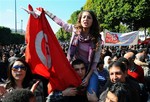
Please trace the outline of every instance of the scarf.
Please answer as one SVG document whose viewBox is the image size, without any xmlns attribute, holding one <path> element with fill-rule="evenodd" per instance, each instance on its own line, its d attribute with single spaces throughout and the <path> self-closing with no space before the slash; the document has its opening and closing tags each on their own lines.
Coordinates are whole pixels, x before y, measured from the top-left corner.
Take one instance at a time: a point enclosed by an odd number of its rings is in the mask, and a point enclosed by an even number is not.
<svg viewBox="0 0 150 102">
<path fill-rule="evenodd" d="M 92 41 L 90 36 L 88 36 L 85 38 L 80 34 L 75 34 L 71 43 L 70 50 L 70 57 L 71 61 L 76 60 L 74 59 L 78 58 L 78 50 L 79 42 L 83 42 L 87 43 L 85 42 L 90 43 L 89 52 L 88 50 L 89 53 L 88 60 L 90 63 L 92 54 L 94 47 L 95 49 L 94 43 Z"/>
</svg>

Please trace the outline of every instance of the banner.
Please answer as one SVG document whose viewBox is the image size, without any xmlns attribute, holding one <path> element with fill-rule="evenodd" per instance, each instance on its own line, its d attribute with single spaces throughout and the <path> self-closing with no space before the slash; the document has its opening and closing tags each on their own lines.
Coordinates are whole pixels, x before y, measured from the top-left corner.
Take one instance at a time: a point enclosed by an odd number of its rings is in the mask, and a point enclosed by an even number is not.
<svg viewBox="0 0 150 102">
<path fill-rule="evenodd" d="M 104 39 L 104 45 L 107 46 L 125 46 L 134 45 L 138 44 L 138 33 L 140 32 L 136 31 L 125 33 L 121 33 L 111 32 L 107 30 L 105 30 L 102 36 L 103 38 L 101 39 Z"/>
<path fill-rule="evenodd" d="M 34 74 L 38 74 L 48 79 L 49 79 L 48 89 L 49 93 L 54 90 L 63 90 L 70 86 L 79 86 L 81 82 L 81 80 L 77 74 L 71 66 L 66 57 L 60 45 L 45 16 L 45 12 L 44 12 L 43 8 L 38 8 L 35 10 L 34 11 L 31 5 L 29 5 L 28 8 L 30 10 L 25 10 L 30 14 L 30 18 L 29 18 L 27 27 L 26 31 L 26 35 L 25 37 L 27 45 L 26 52 L 26 60 L 30 65 L 31 69 Z"/>
</svg>

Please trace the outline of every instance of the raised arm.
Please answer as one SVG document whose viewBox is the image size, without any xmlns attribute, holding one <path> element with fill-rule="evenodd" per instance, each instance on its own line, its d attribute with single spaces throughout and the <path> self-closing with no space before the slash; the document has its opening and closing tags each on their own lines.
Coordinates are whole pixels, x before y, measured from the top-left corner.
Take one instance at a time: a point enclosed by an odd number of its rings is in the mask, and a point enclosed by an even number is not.
<svg viewBox="0 0 150 102">
<path fill-rule="evenodd" d="M 46 15 L 50 17 L 53 21 L 63 28 L 63 29 L 68 32 L 72 32 L 76 29 L 74 29 L 74 25 L 66 23 L 67 22 L 62 21 L 62 20 L 51 13 L 49 11 L 45 10 Z"/>
</svg>

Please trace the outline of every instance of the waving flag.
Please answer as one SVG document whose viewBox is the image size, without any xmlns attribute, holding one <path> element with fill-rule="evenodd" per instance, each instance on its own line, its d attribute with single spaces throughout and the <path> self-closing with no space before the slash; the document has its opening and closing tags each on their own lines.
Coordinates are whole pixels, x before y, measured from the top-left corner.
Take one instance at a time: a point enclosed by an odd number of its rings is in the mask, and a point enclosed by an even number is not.
<svg viewBox="0 0 150 102">
<path fill-rule="evenodd" d="M 79 86 L 81 82 L 81 80 L 74 70 L 71 66 L 66 57 L 63 51 L 48 22 L 45 16 L 45 13 L 43 9 L 42 8 L 38 8 L 35 10 L 32 9 L 31 5 L 29 5 L 28 8 L 30 10 L 26 10 L 30 15 L 30 16 L 27 27 L 25 39 L 26 39 L 27 46 L 26 51 L 26 60 L 30 65 L 33 73 L 38 74 L 48 79 L 49 79 L 48 89 L 49 93 L 54 90 L 63 90 L 68 87 L 71 86 Z"/>
</svg>

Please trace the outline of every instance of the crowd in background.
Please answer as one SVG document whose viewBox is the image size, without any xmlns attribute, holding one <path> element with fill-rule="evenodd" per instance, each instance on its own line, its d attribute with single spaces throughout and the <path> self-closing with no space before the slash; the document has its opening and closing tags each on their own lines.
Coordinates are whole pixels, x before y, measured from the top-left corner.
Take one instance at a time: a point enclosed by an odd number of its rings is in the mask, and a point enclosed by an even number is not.
<svg viewBox="0 0 150 102">
<path fill-rule="evenodd" d="M 102 50 L 100 55 L 100 61 L 97 66 L 97 67 L 99 70 L 99 72 L 103 70 L 105 69 L 107 73 L 104 74 L 104 73 L 101 74 L 99 73 L 99 77 L 104 77 L 108 80 L 102 80 L 102 78 L 99 78 L 99 90 L 100 90 L 97 96 L 96 94 L 96 96 L 99 100 L 99 102 L 103 102 L 104 101 L 100 101 L 99 97 L 100 98 L 104 95 L 103 91 L 106 89 L 112 92 L 113 93 L 115 89 L 112 89 L 112 87 L 115 88 L 113 83 L 113 85 L 110 90 L 104 87 L 108 84 L 109 76 L 110 72 L 109 72 L 111 68 L 109 68 L 111 63 L 117 61 L 123 61 L 123 57 L 127 59 L 128 59 L 127 66 L 128 69 L 127 70 L 129 78 L 138 83 L 139 83 L 140 87 L 141 91 L 142 90 L 141 94 L 143 94 L 143 96 L 141 96 L 142 102 L 149 102 L 146 100 L 149 100 L 150 84 L 150 46 L 145 44 L 145 45 L 124 46 L 102 46 Z M 2 83 L 6 82 L 7 78 L 9 77 L 8 74 L 9 66 L 11 62 L 15 61 L 19 58 L 25 59 L 25 51 L 26 45 L 22 44 L 18 45 L 15 44 L 11 45 L 4 45 L 0 44 L 0 82 Z M 133 60 L 134 58 L 134 64 L 135 64 L 141 67 L 142 69 L 141 71 L 133 74 L 132 72 L 133 72 L 137 69 L 130 68 L 132 69 L 128 68 L 131 66 L 128 66 L 130 62 L 129 62 L 130 60 L 126 54 L 130 52 L 134 52 L 134 54 L 132 57 Z M 61 43 L 61 46 L 65 54 L 67 53 L 68 48 L 68 44 L 66 43 Z M 116 83 L 116 85 L 114 85 L 122 88 L 124 85 L 121 84 L 123 83 Z M 88 98 L 90 97 L 89 102 L 91 98 L 92 99 L 90 95 Z M 46 97 L 47 94 L 43 96 Z M 102 68 L 101 70 L 101 66 L 102 64 Z M 143 74 L 141 74 L 142 72 L 143 70 Z M 93 102 L 94 98 L 91 102 Z M 120 67 L 122 67 L 121 65 Z M 43 88 L 42 86 L 41 88 Z M 103 95 L 101 94 L 103 93 Z M 95 97 L 94 95 L 93 97 Z M 100 97 L 98 96 L 102 96 Z"/>
<path fill-rule="evenodd" d="M 43 11 L 56 23 L 60 26 L 66 31 L 72 33 L 71 39 L 69 45 L 66 43 L 61 43 L 62 48 L 68 60 L 76 72 L 82 80 L 81 84 L 77 87 L 70 86 L 63 90 L 53 90 L 49 95 L 47 92 L 47 83 L 52 81 L 44 78 L 42 76 L 31 73 L 31 68 L 25 60 L 26 56 L 25 52 L 26 46 L 24 45 L 0 45 L 1 62 L 0 65 L 0 82 L 1 80 L 0 89 L 0 94 L 2 102 L 8 97 L 5 93 L 13 93 L 15 89 L 29 89 L 34 95 L 37 102 L 111 102 L 146 102 L 150 101 L 149 93 L 150 91 L 150 46 L 148 45 L 120 46 L 104 46 L 102 42 L 101 35 L 99 34 L 100 30 L 98 21 L 96 16 L 94 12 L 90 10 L 84 10 L 78 14 L 78 19 L 75 25 L 69 24 L 65 22 L 50 12 L 46 10 Z"/>
</svg>

